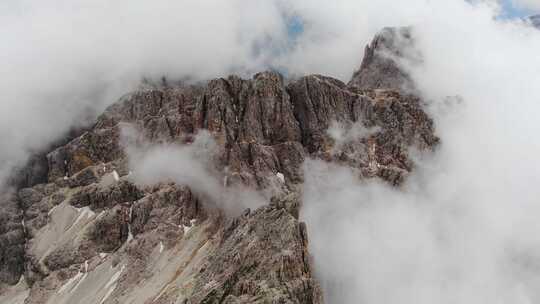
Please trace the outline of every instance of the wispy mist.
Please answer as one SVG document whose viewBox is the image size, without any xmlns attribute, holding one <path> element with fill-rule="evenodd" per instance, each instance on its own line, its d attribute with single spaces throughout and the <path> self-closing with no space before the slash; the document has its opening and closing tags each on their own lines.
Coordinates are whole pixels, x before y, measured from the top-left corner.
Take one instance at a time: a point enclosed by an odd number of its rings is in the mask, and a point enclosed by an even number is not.
<svg viewBox="0 0 540 304">
<path fill-rule="evenodd" d="M 229 1 L 213 0 L 189 1 L 159 0 L 154 1 L 56 0 L 37 1 L 31 0 L 5 0 L 0 3 L 0 63 L 1 67 L 0 98 L 0 180 L 5 178 L 13 166 L 21 164 L 31 152 L 42 149 L 53 140 L 62 136 L 70 127 L 87 123 L 120 96 L 136 87 L 142 78 L 166 77 L 194 81 L 222 76 L 233 73 L 245 76 L 266 69 L 275 69 L 290 75 L 321 73 L 347 80 L 360 63 L 364 47 L 381 27 L 410 23 L 417 14 L 418 6 L 396 6 L 393 0 L 373 1 L 272 0 L 262 1 L 233 0 Z"/>
<path fill-rule="evenodd" d="M 536 118 L 540 115 L 540 57 L 536 55 L 540 50 L 540 33 L 520 22 L 497 21 L 497 8 L 490 5 L 471 5 L 464 2 L 443 1 L 426 4 L 432 8 L 430 13 L 422 16 L 414 25 L 417 49 L 422 53 L 423 65 L 411 65 L 410 72 L 431 106 L 428 110 L 435 119 L 437 134 L 443 142 L 433 155 L 417 155 L 417 169 L 401 189 L 393 189 L 378 181 L 360 181 L 352 170 L 309 160 L 305 165 L 306 177 L 303 218 L 307 221 L 315 263 L 329 303 L 535 303 L 540 301 L 540 240 L 537 216 L 540 212 L 540 163 L 538 156 L 540 151 L 539 124 Z M 453 104 L 445 97 L 459 95 L 461 102 Z"/>
<path fill-rule="evenodd" d="M 142 186 L 150 186 L 160 183 L 173 182 L 182 185 L 189 186 L 192 191 L 211 207 L 219 207 L 230 215 L 237 215 L 247 208 L 255 209 L 267 203 L 268 199 L 263 194 L 239 184 L 228 184 L 226 173 L 216 170 L 216 158 L 218 154 L 218 147 L 209 133 L 205 131 L 200 131 L 192 143 L 183 145 L 175 144 L 153 144 L 146 141 L 133 127 L 125 126 L 122 130 L 122 141 L 129 160 L 130 179 Z"/>
<path fill-rule="evenodd" d="M 378 30 L 386 26 L 412 25 L 418 51 L 422 54 L 422 64 L 411 67 L 410 72 L 431 108 L 442 144 L 435 155 L 423 157 L 415 173 L 400 191 L 374 181 L 361 183 L 349 170 L 311 161 L 307 162 L 303 219 L 307 221 L 317 270 L 330 303 L 533 303 L 538 301 L 540 241 L 537 237 L 540 189 L 540 141 L 538 137 L 540 110 L 540 32 L 519 21 L 497 21 L 498 9 L 491 1 L 427 0 L 335 0 L 250 1 L 244 0 L 157 1 L 53 0 L 44 1 L 7 0 L 0 2 L 0 64 L 2 68 L 0 87 L 0 181 L 12 167 L 24 161 L 30 152 L 42 148 L 73 126 L 89 120 L 119 96 L 136 87 L 142 77 L 165 77 L 198 80 L 234 73 L 246 75 L 269 67 L 291 74 L 320 73 L 346 80 L 360 64 L 364 47 Z M 206 163 L 191 147 L 159 146 L 133 151 L 134 175 L 146 182 L 155 182 L 164 177 L 187 184 L 217 200 L 222 200 L 221 180 L 208 178 Z M 449 107 L 441 101 L 456 94 L 462 97 L 463 103 Z M 292 36 L 289 25 L 292 19 L 302 25 Z M 524 6 L 534 8 L 536 1 L 520 1 Z"/>
</svg>

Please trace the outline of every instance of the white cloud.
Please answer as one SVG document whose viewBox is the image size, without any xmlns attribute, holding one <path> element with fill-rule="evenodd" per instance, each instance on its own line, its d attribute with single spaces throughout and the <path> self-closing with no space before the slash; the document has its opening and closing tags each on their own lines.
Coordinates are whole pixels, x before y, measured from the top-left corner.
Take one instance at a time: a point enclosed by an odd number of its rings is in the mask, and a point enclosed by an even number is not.
<svg viewBox="0 0 540 304">
<path fill-rule="evenodd" d="M 190 1 L 158 0 L 154 1 L 132 0 L 107 1 L 103 0 L 45 0 L 4 0 L 0 5 L 0 34 L 2 38 L 0 52 L 1 79 L 0 116 L 0 180 L 15 165 L 26 159 L 28 152 L 42 148 L 73 126 L 89 120 L 124 93 L 134 88 L 142 77 L 160 77 L 164 75 L 175 78 L 205 79 L 236 73 L 246 76 L 270 67 L 286 70 L 292 74 L 321 73 L 347 80 L 360 63 L 363 49 L 377 31 L 384 26 L 410 23 L 427 10 L 419 5 L 405 6 L 396 4 L 393 0 L 372 1 L 272 0 L 264 1 L 232 0 L 210 0 Z M 295 15 L 305 22 L 304 31 L 292 44 L 285 22 Z"/>
<path fill-rule="evenodd" d="M 285 67 L 293 74 L 321 73 L 347 80 L 361 62 L 363 48 L 383 26 L 413 25 L 424 64 L 410 70 L 425 96 L 431 100 L 442 145 L 436 157 L 419 170 L 402 193 L 379 184 L 358 182 L 343 168 L 318 169 L 320 164 L 308 163 L 305 207 L 303 217 L 307 221 L 316 265 L 328 295 L 339 299 L 330 303 L 399 303 L 525 303 L 538 301 L 538 226 L 537 222 L 540 175 L 540 141 L 538 137 L 540 110 L 540 33 L 518 22 L 495 21 L 496 9 L 490 1 L 475 1 L 475 5 L 459 0 L 335 0 L 220 1 L 64 0 L 5 0 L 0 5 L 0 61 L 1 71 L 0 92 L 0 173 L 26 157 L 26 152 L 43 146 L 86 115 L 91 116 L 136 85 L 142 76 L 190 77 L 200 79 L 237 72 L 245 75 L 268 66 Z M 205 176 L 204 162 L 185 164 L 190 154 L 185 148 L 174 146 L 142 153 L 140 165 L 157 175 L 200 186 L 198 179 Z M 290 47 L 284 20 L 288 15 L 299 15 L 305 23 L 305 32 Z M 463 96 L 464 104 L 442 114 L 435 109 L 443 97 L 457 94 Z M 178 176 L 192 166 L 203 175 Z M 221 189 L 217 182 L 210 182 L 210 189 Z M 178 164 L 171 169 L 163 159 Z M 266 46 L 255 52 L 254 45 Z"/>
<path fill-rule="evenodd" d="M 5 143 L 0 151 L 0 176 L 6 174 L 13 165 L 24 160 L 30 151 L 41 148 L 72 126 L 91 118 L 127 91 L 134 88 L 142 77 L 160 77 L 164 75 L 175 78 L 205 79 L 236 73 L 246 76 L 270 67 L 286 70 L 292 74 L 321 73 L 347 80 L 360 63 L 364 47 L 378 30 L 384 26 L 408 24 L 427 11 L 424 5 L 399 6 L 392 0 L 371 1 L 273 0 L 263 1 L 233 0 L 229 1 L 217 0 L 186 1 L 160 0 L 153 1 L 133 0 L 108 1 L 102 0 L 45 0 L 4 0 L 0 5 L 0 35 L 2 39 L 0 51 L 0 64 L 2 68 L 0 87 L 0 142 Z M 295 15 L 305 22 L 304 32 L 291 44 L 285 22 Z"/>
<path fill-rule="evenodd" d="M 140 185 L 152 185 L 162 182 L 175 182 L 176 184 L 189 186 L 192 191 L 201 198 L 203 203 L 210 203 L 233 215 L 237 215 L 247 208 L 255 209 L 267 203 L 269 199 L 252 189 L 248 189 L 242 185 L 224 185 L 225 175 L 221 172 L 217 172 L 215 160 L 218 150 L 216 144 L 209 133 L 204 131 L 199 132 L 195 138 L 194 142 L 188 145 L 166 144 L 157 145 L 146 142 L 134 128 L 127 126 L 122 129 L 124 146 L 128 156 L 131 173 L 130 178 Z"/>
<path fill-rule="evenodd" d="M 220 1 L 216 0 L 190 1 L 159 0 L 150 2 L 146 1 L 60 0 L 36 1 L 27 0 L 17 1 L 2 1 L 0 13 L 0 64 L 2 68 L 0 86 L 1 95 L 0 100 L 0 179 L 15 164 L 25 160 L 28 151 L 40 149 L 86 117 L 92 118 L 120 96 L 137 85 L 142 77 L 189 77 L 194 80 L 221 76 L 237 71 L 248 73 L 262 68 L 258 58 L 251 57 L 252 43 L 266 34 L 279 38 L 286 34 L 280 15 L 273 2 L 261 3 L 256 6 L 247 1 Z"/>
<path fill-rule="evenodd" d="M 517 22 L 496 21 L 496 11 L 491 6 L 471 5 L 453 0 L 427 4 L 431 11 L 414 22 L 417 45 L 423 55 L 423 65 L 411 67 L 411 73 L 431 105 L 429 110 L 435 119 L 437 131 L 442 140 L 441 146 L 433 156 L 422 156 L 420 166 L 401 191 L 373 181 L 361 183 L 348 169 L 330 166 L 311 161 L 306 164 L 305 207 L 302 218 L 307 221 L 315 263 L 330 303 L 537 303 L 540 299 L 540 268 L 540 239 L 536 233 L 540 228 L 536 214 L 540 213 L 539 191 L 540 175 L 540 139 L 537 135 L 540 125 L 536 119 L 540 114 L 540 74 L 540 58 L 536 55 L 540 50 L 540 32 Z M 445 97 L 457 94 L 463 98 L 463 103 L 450 106 L 444 105 Z M 406 5 L 421 4 L 413 0 Z"/>
</svg>

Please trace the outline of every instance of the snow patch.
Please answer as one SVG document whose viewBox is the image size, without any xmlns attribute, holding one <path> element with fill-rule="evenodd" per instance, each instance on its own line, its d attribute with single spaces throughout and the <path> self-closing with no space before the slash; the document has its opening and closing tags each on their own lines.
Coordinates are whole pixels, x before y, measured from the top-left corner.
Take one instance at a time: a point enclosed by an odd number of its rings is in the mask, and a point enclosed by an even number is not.
<svg viewBox="0 0 540 304">
<path fill-rule="evenodd" d="M 81 279 L 84 275 L 80 270 L 79 271 L 76 275 L 71 278 L 63 285 L 61 287 L 57 292 L 57 294 L 63 293 L 64 292 L 70 288 L 70 286 L 77 282 L 80 282 Z M 75 289 L 73 288 L 69 290 L 71 291 L 70 292 Z M 78 287 L 78 284 L 77 285 Z"/>
<path fill-rule="evenodd" d="M 128 237 L 126 242 L 128 243 L 132 241 L 134 237 L 133 236 L 131 229 L 131 225 L 129 223 L 128 225 Z"/>
<path fill-rule="evenodd" d="M 185 235 L 190 231 L 192 227 L 184 225 L 183 224 L 184 234 Z"/>
<path fill-rule="evenodd" d="M 117 281 L 120 277 L 122 273 L 125 268 L 125 265 L 123 265 L 120 270 L 115 273 L 110 279 L 105 286 L 105 288 L 109 288 L 110 287 L 117 282 Z"/>
<path fill-rule="evenodd" d="M 114 293 L 115 288 L 111 288 L 111 290 L 110 288 L 102 299 L 99 304 L 103 304 L 108 298 L 112 293 L 113 291 Z"/>
<path fill-rule="evenodd" d="M 100 258 L 104 259 L 105 258 L 109 255 L 108 254 L 103 252 L 99 253 Z"/>
<path fill-rule="evenodd" d="M 203 290 L 204 288 L 206 290 L 211 289 L 219 285 L 215 280 L 211 280 L 211 281 L 204 285 Z"/>
<path fill-rule="evenodd" d="M 88 273 L 85 272 L 82 277 L 73 288 L 69 291 L 70 293 L 77 289 L 80 285 L 85 279 L 87 277 Z"/>
<path fill-rule="evenodd" d="M 83 281 L 84 281 L 88 274 L 88 261 L 87 259 L 84 263 L 84 273 L 83 275 L 79 269 L 79 271 L 78 275 L 81 274 L 82 274 L 82 276 L 78 281 L 74 287 L 69 291 L 70 293 L 77 289 Z"/>
<path fill-rule="evenodd" d="M 120 270 L 113 274 L 113 275 L 107 283 L 104 288 L 109 290 L 106 293 L 99 303 L 100 304 L 104 303 L 110 296 L 113 293 L 117 286 L 117 282 L 121 275 L 125 267 L 125 265 L 123 265 L 120 269 Z"/>
<path fill-rule="evenodd" d="M 280 172 L 279 171 L 276 175 L 277 177 L 281 182 L 281 183 L 285 183 L 285 176 Z"/>
<path fill-rule="evenodd" d="M 197 220 L 196 219 L 192 219 L 191 221 L 190 219 L 190 226 L 182 225 L 183 229 L 184 229 L 184 235 L 186 234 L 194 227 Z"/>
<path fill-rule="evenodd" d="M 101 218 L 105 213 L 105 211 L 104 210 L 100 212 L 96 218 L 96 220 Z"/>
<path fill-rule="evenodd" d="M 59 205 L 56 205 L 54 206 L 49 210 L 48 215 L 50 216 L 54 211 L 57 207 Z"/>
<path fill-rule="evenodd" d="M 57 292 L 58 294 L 62 293 L 66 290 L 76 281 L 82 276 L 82 273 L 80 272 L 78 272 L 75 276 L 71 278 L 63 285 L 61 287 Z"/>
<path fill-rule="evenodd" d="M 79 214 L 79 215 L 75 221 L 70 227 L 68 230 L 72 227 L 76 225 L 85 217 L 88 219 L 96 215 L 95 214 L 89 207 L 84 207 L 82 208 L 76 208 L 76 209 Z"/>
<path fill-rule="evenodd" d="M 159 247 L 160 245 L 159 252 L 160 253 L 162 253 L 164 249 L 164 246 L 162 241 L 160 241 Z"/>
<path fill-rule="evenodd" d="M 166 285 L 158 295 L 154 298 L 152 302 L 154 302 L 158 300 L 168 289 L 170 285 L 170 283 Z"/>
<path fill-rule="evenodd" d="M 22 274 L 17 284 L 15 285 L 16 287 L 23 286 L 26 284 L 25 276 L 23 275 Z"/>
<path fill-rule="evenodd" d="M 133 207 L 133 203 L 130 207 L 129 213 L 128 230 L 128 235 L 127 242 L 129 243 L 134 238 L 132 232 L 131 224 L 132 220 Z"/>
<path fill-rule="evenodd" d="M 115 169 L 112 173 L 112 175 L 114 179 L 114 180 L 118 182 L 120 179 L 120 177 L 116 170 Z"/>
</svg>

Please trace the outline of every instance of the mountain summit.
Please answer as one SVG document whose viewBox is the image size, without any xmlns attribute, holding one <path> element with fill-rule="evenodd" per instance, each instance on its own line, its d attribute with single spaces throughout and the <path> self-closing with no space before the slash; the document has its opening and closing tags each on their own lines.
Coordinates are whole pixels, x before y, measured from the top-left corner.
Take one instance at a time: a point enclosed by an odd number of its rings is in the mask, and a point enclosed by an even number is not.
<svg viewBox="0 0 540 304">
<path fill-rule="evenodd" d="M 367 48 L 364 63 L 348 85 L 339 80 L 319 75 L 311 75 L 287 81 L 276 72 L 261 72 L 248 79 L 232 76 L 212 80 L 202 85 L 167 85 L 148 87 L 127 95 L 106 110 L 89 129 L 40 156 L 20 173 L 18 189 L 1 197 L 8 207 L 0 224 L 0 280 L 2 287 L 0 303 L 19 303 L 183 303 L 322 303 L 322 296 L 308 248 L 309 239 L 305 225 L 299 218 L 303 177 L 302 162 L 309 157 L 353 167 L 361 178 L 379 178 L 395 186 L 400 185 L 413 168 L 408 149 L 429 150 L 438 144 L 432 121 L 422 109 L 422 102 L 418 97 L 402 92 L 400 86 L 411 80 L 389 58 L 388 49 L 395 46 L 396 30 L 386 29 Z M 201 184 L 180 183 L 170 179 L 143 185 L 133 178 L 131 156 L 126 148 L 124 129 L 128 125 L 138 133 L 135 143 L 143 141 L 148 145 L 191 147 L 197 160 L 200 134 L 209 134 L 214 145 L 204 166 L 209 174 L 203 180 L 218 190 L 215 196 Z M 266 202 L 262 206 L 238 211 L 224 209 L 225 194 L 235 189 L 246 189 L 235 193 L 231 202 L 240 201 L 242 193 L 259 192 Z M 369 130 L 346 141 L 328 131 L 337 127 L 345 132 L 354 128 Z M 174 157 L 165 160 L 165 166 L 174 167 Z M 185 150 L 175 150 L 174 156 Z"/>
</svg>

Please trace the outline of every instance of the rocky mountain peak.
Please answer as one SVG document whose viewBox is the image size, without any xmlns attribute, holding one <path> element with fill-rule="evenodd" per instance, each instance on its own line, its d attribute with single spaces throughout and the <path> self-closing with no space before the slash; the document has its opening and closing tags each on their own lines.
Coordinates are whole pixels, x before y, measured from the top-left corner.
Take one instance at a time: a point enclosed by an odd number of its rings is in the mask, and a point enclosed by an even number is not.
<svg viewBox="0 0 540 304">
<path fill-rule="evenodd" d="M 302 164 L 307 157 L 343 164 L 354 168 L 360 178 L 379 178 L 398 187 L 415 166 L 409 157 L 409 149 L 430 150 L 438 144 L 432 121 L 424 111 L 422 99 L 399 89 L 410 82 L 409 78 L 385 52 L 400 56 L 400 45 L 412 43 L 408 29 L 385 29 L 366 49 L 364 61 L 349 83 L 321 75 L 310 75 L 285 82 L 282 75 L 275 72 L 261 72 L 246 80 L 236 76 L 215 79 L 200 85 L 169 84 L 165 86 L 151 86 L 126 95 L 106 110 L 92 127 L 43 155 L 47 171 L 25 170 L 25 180 L 36 181 L 2 197 L 4 207 L 0 224 L 0 281 L 4 284 L 0 303 L 7 299 L 25 299 L 25 303 L 323 303 L 307 246 L 309 241 L 305 225 L 298 218 L 303 179 Z M 167 180 L 151 185 L 141 185 L 131 178 L 128 155 L 122 143 L 122 125 L 131 125 L 151 144 L 191 145 L 199 132 L 208 131 L 217 146 L 208 165 L 224 190 L 237 185 L 256 191 L 274 190 L 265 196 L 266 204 L 256 209 L 230 214 L 195 188 Z M 342 134 L 356 128 L 363 129 L 362 135 L 345 140 L 335 132 Z"/>
<path fill-rule="evenodd" d="M 375 36 L 371 43 L 365 47 L 364 57 L 360 67 L 353 75 L 348 85 L 362 89 L 396 89 L 409 91 L 414 89 L 414 84 L 405 70 L 401 67 L 401 63 L 395 59 L 400 59 L 419 60 L 414 58 L 410 58 L 412 49 L 414 45 L 414 41 L 411 33 L 412 29 L 408 27 L 403 27 L 399 28 L 385 28 Z"/>
</svg>

